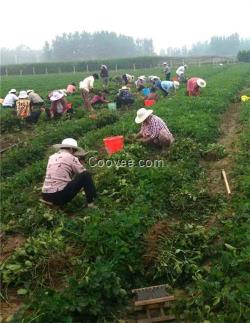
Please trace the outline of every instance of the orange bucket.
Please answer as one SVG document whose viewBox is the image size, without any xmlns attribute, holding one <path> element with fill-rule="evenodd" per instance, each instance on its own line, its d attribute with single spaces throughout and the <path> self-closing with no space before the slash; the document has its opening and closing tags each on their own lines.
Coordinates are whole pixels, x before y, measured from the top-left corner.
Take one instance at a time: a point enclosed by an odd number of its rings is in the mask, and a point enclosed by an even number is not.
<svg viewBox="0 0 250 323">
<path fill-rule="evenodd" d="M 152 100 L 144 100 L 144 106 L 149 107 L 150 107 L 155 104 L 155 100 L 151 99 Z"/>
<path fill-rule="evenodd" d="M 108 137 L 103 139 L 103 140 L 105 147 L 106 150 L 109 155 L 113 155 L 112 154 L 121 150 L 124 148 L 124 137 L 122 136 L 115 136 L 113 137 Z"/>
</svg>

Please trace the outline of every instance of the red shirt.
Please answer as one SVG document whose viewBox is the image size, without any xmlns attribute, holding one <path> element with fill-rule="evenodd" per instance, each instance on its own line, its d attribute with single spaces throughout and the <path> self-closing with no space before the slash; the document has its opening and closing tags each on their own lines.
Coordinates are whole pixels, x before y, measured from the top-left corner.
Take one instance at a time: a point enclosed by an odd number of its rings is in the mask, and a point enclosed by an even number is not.
<svg viewBox="0 0 250 323">
<path fill-rule="evenodd" d="M 194 77 L 190 78 L 187 82 L 187 91 L 189 96 L 199 96 L 200 94 L 200 88 L 197 83 L 198 77 Z"/>
<path fill-rule="evenodd" d="M 76 87 L 74 85 L 70 84 L 67 86 L 66 92 L 70 94 L 74 93 L 75 91 L 76 93 Z"/>
</svg>

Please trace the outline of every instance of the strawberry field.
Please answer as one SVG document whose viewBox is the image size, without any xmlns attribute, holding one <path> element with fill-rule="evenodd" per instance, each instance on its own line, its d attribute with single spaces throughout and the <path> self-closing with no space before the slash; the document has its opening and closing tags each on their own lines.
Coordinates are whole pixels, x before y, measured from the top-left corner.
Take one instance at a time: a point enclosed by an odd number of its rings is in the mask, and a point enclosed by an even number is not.
<svg viewBox="0 0 250 323">
<path fill-rule="evenodd" d="M 137 109 L 142 107 L 143 101 L 139 96 L 130 110 L 111 112 L 106 108 L 98 109 L 96 119 L 90 119 L 83 109 L 80 95 L 74 95 L 68 98 L 73 104 L 75 112 L 72 119 L 64 118 L 47 122 L 43 116 L 36 125 L 28 128 L 8 111 L 1 111 L 2 140 L 19 144 L 4 153 L 1 162 L 1 202 L 2 238 L 1 277 L 3 286 L 1 290 L 2 301 L 11 308 L 11 301 L 19 305 L 9 315 L 8 322 L 121 322 L 135 319 L 130 313 L 132 289 L 168 283 L 170 292 L 176 296 L 176 303 L 172 310 L 177 322 L 248 322 L 250 318 L 249 304 L 250 258 L 249 240 L 250 188 L 249 166 L 250 150 L 250 102 L 239 103 L 240 92 L 249 96 L 250 76 L 250 64 L 236 64 L 222 68 L 209 66 L 188 69 L 188 76 L 198 75 L 207 81 L 207 87 L 203 89 L 200 97 L 186 97 L 184 84 L 173 96 L 163 97 L 153 106 L 154 113 L 166 121 L 176 140 L 167 154 L 162 155 L 160 151 L 137 144 L 131 135 L 139 130 L 134 121 Z M 60 142 L 67 137 L 72 137 L 78 140 L 79 145 L 89 151 L 93 161 L 110 160 L 101 167 L 88 163 L 87 167 L 92 173 L 98 190 L 97 209 L 84 209 L 81 194 L 62 209 L 51 209 L 39 201 L 48 158 L 52 151 L 51 145 Z M 57 88 L 65 88 L 68 82 L 81 80 L 85 76 L 78 74 L 3 77 L 1 97 L 11 88 L 19 90 L 32 88 L 45 97 L 50 90 Z M 226 165 L 232 187 L 231 197 L 207 184 L 212 173 L 207 170 L 215 160 L 222 160 L 230 156 L 230 165 Z M 221 136 L 226 136 L 231 130 L 221 131 L 223 117 L 231 105 L 237 105 L 239 111 L 233 150 L 217 142 Z M 104 138 L 113 135 L 122 135 L 126 138 L 124 150 L 109 157 L 102 148 Z M 162 160 L 162 167 L 122 167 L 121 160 L 138 164 L 140 160 Z M 161 75 L 161 70 L 135 70 L 134 75 Z M 111 81 L 109 99 L 113 99 L 119 86 Z M 10 250 L 6 251 L 12 241 L 18 241 Z M 97 89 L 102 85 L 97 81 Z"/>
</svg>

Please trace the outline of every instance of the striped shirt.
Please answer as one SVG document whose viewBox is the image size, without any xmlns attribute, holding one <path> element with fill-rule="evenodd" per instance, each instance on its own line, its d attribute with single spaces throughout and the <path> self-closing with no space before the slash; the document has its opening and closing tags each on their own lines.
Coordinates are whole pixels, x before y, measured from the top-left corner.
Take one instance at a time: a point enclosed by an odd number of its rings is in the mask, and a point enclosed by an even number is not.
<svg viewBox="0 0 250 323">
<path fill-rule="evenodd" d="M 160 118 L 154 115 L 150 115 L 146 120 L 148 121 L 142 123 L 141 129 L 140 132 L 144 138 L 147 137 L 154 139 L 159 137 L 161 130 L 165 130 L 169 136 L 173 136 L 172 135 L 170 131 L 164 121 Z"/>
</svg>

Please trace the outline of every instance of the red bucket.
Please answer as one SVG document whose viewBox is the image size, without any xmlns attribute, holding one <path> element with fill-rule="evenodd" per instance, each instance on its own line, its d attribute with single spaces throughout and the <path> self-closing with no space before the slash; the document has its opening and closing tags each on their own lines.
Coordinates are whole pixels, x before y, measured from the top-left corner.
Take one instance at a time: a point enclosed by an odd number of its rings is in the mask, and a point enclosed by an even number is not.
<svg viewBox="0 0 250 323">
<path fill-rule="evenodd" d="M 149 107 L 150 107 L 155 104 L 155 100 L 151 99 L 152 100 L 144 100 L 144 106 Z"/>
<path fill-rule="evenodd" d="M 104 144 L 107 152 L 109 155 L 113 155 L 112 154 L 121 150 L 124 148 L 124 137 L 122 136 L 116 136 L 112 137 L 108 137 L 103 139 Z"/>
</svg>

